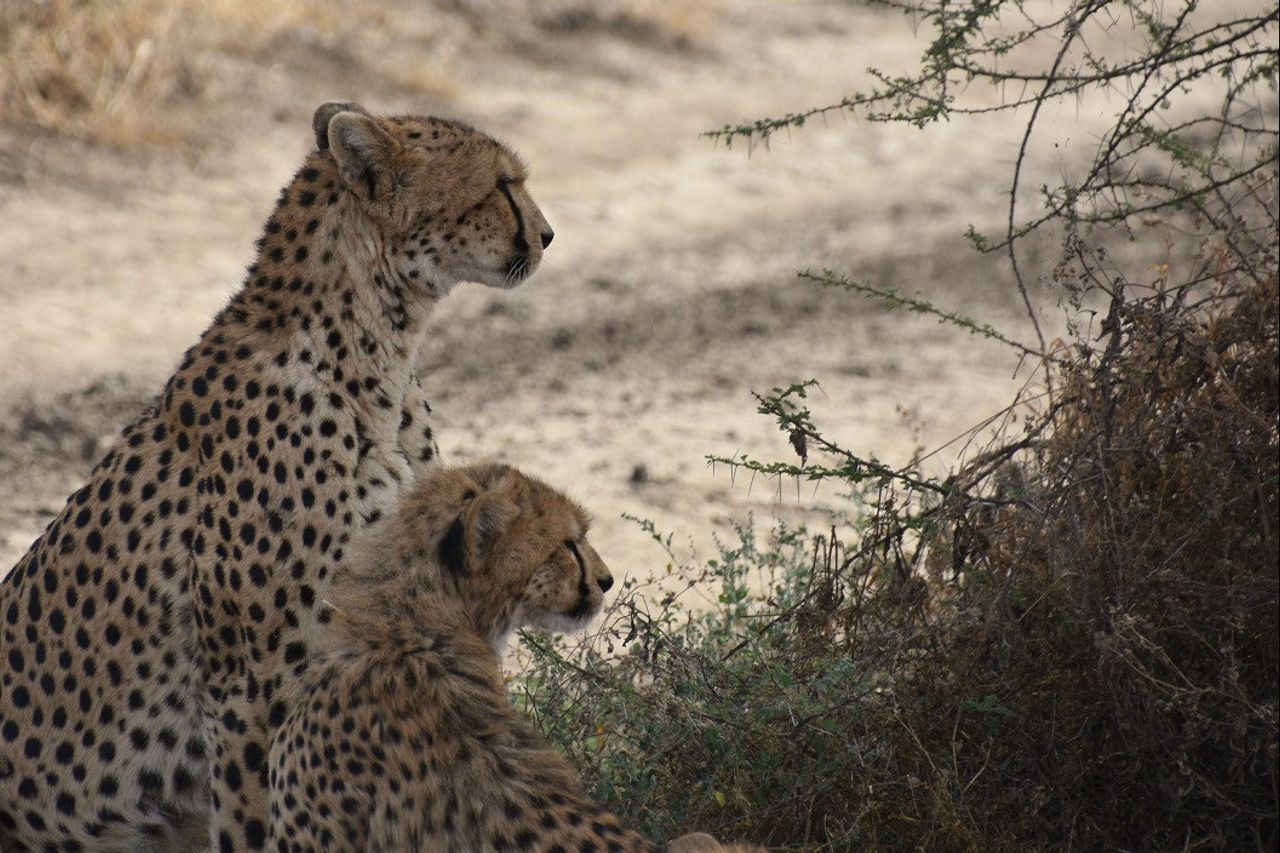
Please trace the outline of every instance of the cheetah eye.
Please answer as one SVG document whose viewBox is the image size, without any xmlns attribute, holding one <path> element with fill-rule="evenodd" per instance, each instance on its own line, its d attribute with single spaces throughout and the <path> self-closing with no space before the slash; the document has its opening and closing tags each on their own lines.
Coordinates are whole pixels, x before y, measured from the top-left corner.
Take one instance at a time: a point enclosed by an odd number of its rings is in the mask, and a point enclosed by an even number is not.
<svg viewBox="0 0 1280 853">
<path fill-rule="evenodd" d="M 565 539 L 562 544 L 571 554 L 581 570 L 585 572 L 585 563 L 578 547 L 577 541 L 572 539 Z"/>
</svg>

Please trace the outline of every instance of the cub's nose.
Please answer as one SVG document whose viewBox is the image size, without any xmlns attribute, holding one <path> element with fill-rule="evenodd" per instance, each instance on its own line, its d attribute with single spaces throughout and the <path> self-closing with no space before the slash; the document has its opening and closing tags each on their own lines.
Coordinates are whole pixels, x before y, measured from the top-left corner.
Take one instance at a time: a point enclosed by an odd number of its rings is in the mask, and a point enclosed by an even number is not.
<svg viewBox="0 0 1280 853">
<path fill-rule="evenodd" d="M 550 245 L 554 237 L 554 231 L 549 228 L 548 229 L 540 233 L 540 237 L 542 248 L 545 249 Z"/>
<path fill-rule="evenodd" d="M 609 574 L 605 574 L 595 579 L 602 592 L 607 592 L 612 586 L 614 582 L 612 576 Z"/>
</svg>

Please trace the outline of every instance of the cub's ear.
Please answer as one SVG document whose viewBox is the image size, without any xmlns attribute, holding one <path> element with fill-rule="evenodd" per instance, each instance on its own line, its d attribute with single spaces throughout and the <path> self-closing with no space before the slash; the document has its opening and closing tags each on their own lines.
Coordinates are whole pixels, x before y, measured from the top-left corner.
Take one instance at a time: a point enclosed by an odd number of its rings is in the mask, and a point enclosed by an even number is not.
<svg viewBox="0 0 1280 853">
<path fill-rule="evenodd" d="M 361 106 L 355 103 L 346 101 L 329 101 L 320 105 L 315 111 L 312 124 L 318 150 L 325 151 L 329 149 L 328 127 L 333 117 L 342 112 L 351 112 L 368 116 L 369 112 Z"/>
<path fill-rule="evenodd" d="M 468 556 L 472 561 L 472 566 L 479 566 L 491 553 L 494 544 L 506 531 L 519 514 L 519 508 L 505 495 L 493 491 L 487 492 L 476 498 L 467 512 Z"/>
<path fill-rule="evenodd" d="M 393 159 L 400 145 L 370 116 L 354 112 L 339 112 L 331 118 L 328 124 L 328 143 L 343 182 L 348 188 L 369 201 L 378 200 L 391 192 L 394 180 Z"/>
<path fill-rule="evenodd" d="M 459 577 L 472 573 L 480 567 L 489 556 L 495 543 L 519 514 L 519 508 L 503 495 L 488 492 L 473 499 L 469 505 L 453 522 L 440 544 L 439 555 L 442 566 L 452 575 Z"/>
</svg>

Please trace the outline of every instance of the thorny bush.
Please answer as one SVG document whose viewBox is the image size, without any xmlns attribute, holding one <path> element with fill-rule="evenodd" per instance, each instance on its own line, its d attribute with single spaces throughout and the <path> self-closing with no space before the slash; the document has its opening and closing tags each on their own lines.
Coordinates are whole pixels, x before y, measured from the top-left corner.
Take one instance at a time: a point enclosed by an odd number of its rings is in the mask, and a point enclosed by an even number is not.
<svg viewBox="0 0 1280 853">
<path fill-rule="evenodd" d="M 1276 8 L 1096 0 L 1069 3 L 890 1 L 937 30 L 915 76 L 874 75 L 877 87 L 834 104 L 716 132 L 717 138 L 758 140 L 834 110 L 920 125 L 992 110 L 962 100 L 967 85 L 1019 83 L 1026 134 L 1017 156 L 1005 233 L 995 240 L 970 232 L 979 251 L 1002 250 L 1037 330 L 1038 348 L 919 298 L 827 271 L 801 276 L 943 321 L 1013 348 L 1039 376 L 1033 393 L 1015 399 L 986 443 L 943 479 L 931 479 L 920 465 L 893 467 L 828 440 L 806 407 L 807 381 L 757 396 L 797 453 L 792 462 L 710 457 L 759 475 L 827 480 L 851 496 L 849 518 L 828 529 L 782 528 L 761 542 L 747 525 L 705 566 L 680 566 L 672 555 L 667 578 L 644 587 L 630 584 L 597 633 L 575 646 L 528 635 L 531 656 L 512 694 L 583 769 L 596 794 L 655 838 L 694 828 L 795 850 L 1274 850 L 1280 841 L 1278 741 L 1280 543 L 1280 294 L 1277 283 Z M 1119 115 L 1082 177 L 1044 191 L 1044 214 L 1026 219 L 1015 208 L 1041 105 L 1093 90 L 1124 93 Z M 1044 343 L 1016 253 L 1026 233 L 1056 227 L 1064 248 L 1052 281 L 1072 320 L 1062 342 Z M 1126 19 L 1147 44 L 1116 59 L 1091 47 Z M 1224 95 L 1214 111 L 1178 112 L 1182 96 L 1216 78 Z M 1052 60 L 1042 69 L 996 62 L 1013 49 Z M 1152 220 L 1181 245 L 1142 249 Z M 1118 253 L 1116 236 L 1139 242 Z"/>
</svg>

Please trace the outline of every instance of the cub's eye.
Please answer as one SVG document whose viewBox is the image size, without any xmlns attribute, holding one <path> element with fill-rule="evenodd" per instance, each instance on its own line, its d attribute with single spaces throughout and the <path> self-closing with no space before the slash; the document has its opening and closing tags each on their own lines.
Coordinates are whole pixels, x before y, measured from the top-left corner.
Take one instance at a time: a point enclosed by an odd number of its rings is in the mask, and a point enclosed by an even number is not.
<svg viewBox="0 0 1280 853">
<path fill-rule="evenodd" d="M 567 539 L 563 541 L 564 547 L 571 553 L 581 569 L 585 572 L 585 564 L 576 541 L 571 539 Z"/>
</svg>

